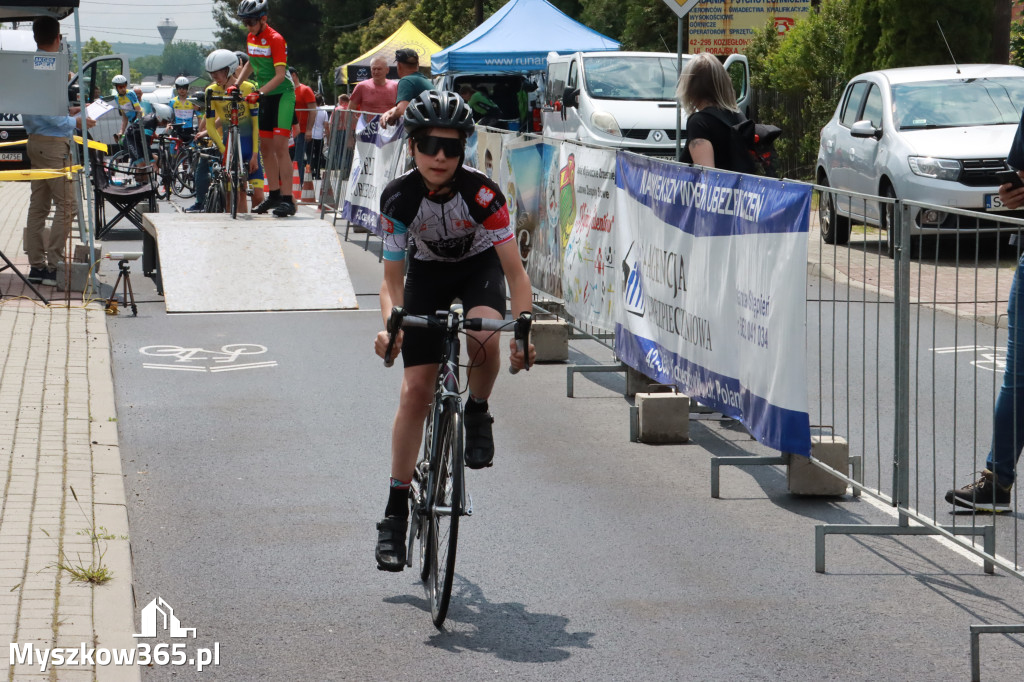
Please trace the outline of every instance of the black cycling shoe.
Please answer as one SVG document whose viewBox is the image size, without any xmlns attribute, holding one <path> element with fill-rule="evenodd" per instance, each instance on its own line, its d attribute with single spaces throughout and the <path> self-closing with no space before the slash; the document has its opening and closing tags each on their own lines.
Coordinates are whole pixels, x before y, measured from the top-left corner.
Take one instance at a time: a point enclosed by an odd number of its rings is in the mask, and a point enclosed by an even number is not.
<svg viewBox="0 0 1024 682">
<path fill-rule="evenodd" d="M 492 425 L 494 420 L 490 413 L 485 411 L 476 412 L 466 411 L 464 417 L 466 439 L 465 446 L 465 465 L 472 469 L 480 469 L 492 466 L 494 451 Z"/>
<path fill-rule="evenodd" d="M 281 202 L 280 198 L 272 198 L 268 196 L 266 199 L 252 209 L 252 212 L 256 214 L 265 214 L 271 210 L 279 206 Z"/>
<path fill-rule="evenodd" d="M 378 532 L 378 538 L 375 553 L 378 569 L 391 572 L 399 572 L 403 570 L 406 564 L 406 533 L 409 520 L 405 517 L 388 516 L 376 525 Z"/>
<path fill-rule="evenodd" d="M 273 213 L 275 217 L 286 217 L 295 215 L 296 211 L 296 207 L 293 201 L 283 200 L 274 208 Z"/>
</svg>

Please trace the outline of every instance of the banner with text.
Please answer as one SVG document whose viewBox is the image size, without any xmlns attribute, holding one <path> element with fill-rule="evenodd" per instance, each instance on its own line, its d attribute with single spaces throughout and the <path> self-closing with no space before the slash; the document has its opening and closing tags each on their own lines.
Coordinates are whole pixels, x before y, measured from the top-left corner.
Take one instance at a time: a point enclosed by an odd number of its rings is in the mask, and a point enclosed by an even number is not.
<svg viewBox="0 0 1024 682">
<path fill-rule="evenodd" d="M 502 188 L 513 190 L 506 196 L 514 223 L 521 256 L 533 287 L 557 298 L 561 298 L 561 243 L 558 231 L 557 200 L 552 198 L 552 190 L 548 176 L 552 173 L 557 174 L 559 155 L 558 147 L 547 143 L 536 137 L 521 137 L 506 134 L 502 154 Z M 554 202 L 554 213 L 545 206 Z M 554 197 L 557 197 L 557 183 L 554 187 Z"/>
<path fill-rule="evenodd" d="M 563 239 L 562 288 L 566 309 L 577 321 L 611 331 L 619 320 L 620 301 L 619 270 L 615 252 L 616 243 L 615 186 L 615 152 L 566 142 L 560 145 L 559 159 L 560 177 L 566 181 L 560 189 L 560 233 Z"/>
<path fill-rule="evenodd" d="M 356 126 L 355 154 L 353 160 L 342 211 L 342 218 L 368 229 L 378 236 L 382 236 L 379 224 L 379 211 L 380 195 L 388 183 L 401 173 L 405 165 L 406 151 L 402 141 L 403 125 L 401 121 L 395 127 L 385 128 L 380 126 L 380 115 L 365 120 L 362 116 Z"/>
<path fill-rule="evenodd" d="M 811 10 L 812 0 L 703 0 L 689 12 L 689 52 L 693 54 L 704 52 L 720 55 L 747 52 L 753 40 L 755 31 L 771 21 L 780 36 L 788 31 L 796 21 L 805 17 Z"/>
<path fill-rule="evenodd" d="M 623 362 L 659 382 L 676 385 L 686 395 L 742 422 L 761 443 L 781 451 L 809 456 L 810 436 L 804 356 L 807 245 L 812 187 L 751 176 L 700 170 L 620 151 L 616 164 L 616 255 L 624 281 L 622 322 L 616 325 L 615 351 Z"/>
</svg>

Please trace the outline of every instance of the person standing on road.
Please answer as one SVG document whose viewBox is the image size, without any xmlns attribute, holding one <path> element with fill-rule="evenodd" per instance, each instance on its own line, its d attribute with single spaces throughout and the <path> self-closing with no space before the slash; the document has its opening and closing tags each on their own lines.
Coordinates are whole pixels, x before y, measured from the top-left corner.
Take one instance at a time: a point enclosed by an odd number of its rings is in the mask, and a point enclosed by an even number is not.
<svg viewBox="0 0 1024 682">
<path fill-rule="evenodd" d="M 736 172 L 751 173 L 755 171 L 752 160 L 746 167 L 733 167 L 732 142 L 732 126 L 745 120 L 737 105 L 735 92 L 730 76 L 718 59 L 709 53 L 701 53 L 688 60 L 682 70 L 676 94 L 687 116 L 686 127 L 686 146 L 683 151 L 682 162 Z"/>
<path fill-rule="evenodd" d="M 948 490 L 944 499 L 955 506 L 993 513 L 1005 512 L 1011 510 L 1012 488 L 1015 482 L 1017 462 L 1024 447 L 1024 357 L 1018 357 L 1024 338 L 1018 336 L 1024 328 L 1024 254 L 1017 264 L 1009 296 L 1007 315 L 1007 341 L 1005 365 L 1002 384 L 995 400 L 991 444 L 986 460 L 986 467 L 977 480 L 961 488 Z M 1024 181 L 1024 117 L 1023 115 L 1006 161 Z M 1012 210 L 1024 206 L 1024 187 L 1008 183 L 999 187 L 999 196 L 1004 206 Z"/>
<path fill-rule="evenodd" d="M 324 107 L 325 99 L 320 95 L 316 95 L 316 102 L 318 106 L 315 112 L 315 117 L 311 115 L 310 130 L 311 138 L 308 153 L 312 175 L 315 180 L 321 179 L 321 170 L 323 157 L 324 141 L 329 116 L 328 112 Z"/>
<path fill-rule="evenodd" d="M 316 95 L 311 88 L 300 81 L 296 68 L 289 66 L 288 70 L 295 88 L 295 112 L 298 123 L 298 133 L 295 137 L 295 144 L 294 159 L 297 165 L 300 182 L 300 187 L 305 178 L 304 167 L 307 157 L 306 150 L 312 138 L 312 127 L 316 110 Z"/>
<path fill-rule="evenodd" d="M 419 96 L 422 92 L 434 89 L 432 83 L 419 70 L 419 55 L 415 50 L 408 48 L 396 50 L 395 57 L 399 80 L 397 85 L 396 104 L 382 116 L 382 122 L 386 125 L 393 125 L 402 117 L 410 102 Z"/>
<path fill-rule="evenodd" d="M 76 212 L 74 189 L 71 181 L 66 177 L 31 180 L 31 192 L 24 238 L 24 245 L 31 269 L 26 279 L 34 284 L 56 286 L 56 269 L 65 261 L 65 247 Z M 71 107 L 68 115 L 49 116 L 29 114 L 21 116 L 27 135 L 27 152 L 32 168 L 55 170 L 70 167 L 72 162 L 70 137 L 76 128 L 92 128 L 96 123 L 77 107 Z M 54 53 L 59 51 L 61 42 L 59 21 L 51 17 L 40 17 L 33 22 L 33 35 L 39 51 Z M 50 211 L 51 203 L 56 207 L 51 229 L 46 231 L 46 219 Z"/>
<path fill-rule="evenodd" d="M 254 213 L 262 214 L 272 210 L 276 217 L 294 216 L 296 210 L 292 193 L 292 181 L 291 164 L 288 152 L 288 141 L 294 116 L 295 94 L 293 85 L 287 74 L 287 45 L 283 37 L 268 24 L 268 0 L 241 0 L 236 14 L 249 30 L 247 41 L 249 60 L 234 79 L 234 86 L 239 86 L 253 73 L 261 93 L 259 122 L 261 146 L 266 173 L 269 196 L 253 209 Z"/>
<path fill-rule="evenodd" d="M 531 284 L 520 258 L 505 199 L 499 187 L 480 172 L 463 166 L 466 138 L 475 129 L 471 109 L 455 92 L 429 92 L 414 98 L 403 113 L 414 168 L 389 183 L 380 198 L 380 222 L 383 232 L 384 283 L 381 289 L 381 314 L 386 323 L 394 305 L 402 306 L 411 314 L 425 314 L 447 309 L 456 297 L 461 298 L 467 317 L 505 318 L 507 278 L 514 316 L 532 311 Z M 392 435 L 391 479 L 384 520 L 377 524 L 378 540 L 375 553 L 378 569 L 397 572 L 404 569 L 408 520 L 408 494 L 423 433 L 423 423 L 431 404 L 441 339 L 436 330 L 399 330 L 391 359 L 402 353 L 405 369 Z M 500 369 L 499 335 L 486 332 L 467 332 L 466 348 L 470 359 L 466 374 L 469 391 L 464 414 L 466 466 L 475 469 L 491 466 L 494 451 L 492 421 L 487 402 Z M 390 335 L 384 331 L 378 333 L 373 346 L 378 356 L 385 357 Z M 526 355 L 511 342 L 510 365 L 521 370 Z M 406 255 L 411 242 L 413 250 L 406 275 Z"/>
</svg>

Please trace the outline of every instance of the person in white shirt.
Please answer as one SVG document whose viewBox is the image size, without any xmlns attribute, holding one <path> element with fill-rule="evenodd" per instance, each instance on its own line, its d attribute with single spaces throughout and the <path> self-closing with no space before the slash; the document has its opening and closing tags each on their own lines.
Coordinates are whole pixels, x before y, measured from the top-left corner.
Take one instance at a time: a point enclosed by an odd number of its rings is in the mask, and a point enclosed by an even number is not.
<svg viewBox="0 0 1024 682">
<path fill-rule="evenodd" d="M 312 136 L 309 149 L 311 171 L 314 179 L 318 180 L 321 179 L 321 170 L 323 158 L 323 149 L 325 133 L 325 129 L 330 115 L 328 111 L 323 108 L 325 101 L 322 95 L 316 94 L 316 101 L 318 108 L 311 129 Z"/>
</svg>

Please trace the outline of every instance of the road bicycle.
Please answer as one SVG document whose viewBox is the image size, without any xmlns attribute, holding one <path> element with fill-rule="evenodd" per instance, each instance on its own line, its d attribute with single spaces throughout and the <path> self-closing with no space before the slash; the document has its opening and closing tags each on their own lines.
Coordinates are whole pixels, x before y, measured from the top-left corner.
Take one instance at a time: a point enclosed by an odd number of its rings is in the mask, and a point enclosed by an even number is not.
<svg viewBox="0 0 1024 682">
<path fill-rule="evenodd" d="M 214 147 L 213 149 L 200 151 L 200 155 L 206 158 L 210 167 L 210 183 L 203 206 L 203 213 L 224 213 L 227 209 L 227 195 L 225 189 L 228 180 L 222 162 L 222 154 Z"/>
<path fill-rule="evenodd" d="M 221 164 L 219 177 L 212 174 L 211 191 L 215 185 L 224 184 L 224 197 L 233 219 L 237 217 L 239 189 L 244 191 L 248 178 L 248 168 L 243 169 L 243 164 L 239 128 L 239 105 L 244 101 L 250 104 L 259 103 L 259 92 L 243 95 L 237 87 L 230 86 L 224 95 L 207 94 L 206 101 L 224 101 L 230 103 L 229 121 L 225 124 L 224 137 L 224 156 Z M 207 125 L 214 125 L 214 121 L 208 121 Z"/>
<path fill-rule="evenodd" d="M 158 175 L 157 196 L 161 199 L 169 199 L 174 188 L 175 178 L 174 161 L 179 150 L 183 148 L 183 140 L 165 131 L 156 135 L 155 147 L 156 165 Z M 179 192 L 173 192 L 180 196 Z"/>
<path fill-rule="evenodd" d="M 464 330 L 498 332 L 512 328 L 519 350 L 528 349 L 532 314 L 524 313 L 515 320 L 497 320 L 482 318 L 464 318 L 461 305 L 455 304 L 447 311 L 439 311 L 433 315 L 411 315 L 399 306 L 393 308 L 387 324 L 390 339 L 385 355 L 385 366 L 392 366 L 390 358 L 399 329 L 406 327 L 422 327 L 440 330 L 444 335 L 432 406 L 426 420 L 422 455 L 416 466 L 410 488 L 410 526 L 408 536 L 407 565 L 412 568 L 414 543 L 419 540 L 418 562 L 421 580 L 426 583 L 434 626 L 440 628 L 446 617 L 451 595 L 455 566 L 459 519 L 472 514 L 472 499 L 465 491 L 463 405 L 459 381 L 460 332 Z M 524 353 L 527 363 L 528 370 L 528 353 Z"/>
<path fill-rule="evenodd" d="M 182 198 L 192 198 L 195 194 L 195 173 L 199 161 L 201 149 L 213 147 L 213 143 L 206 137 L 201 138 L 193 137 L 189 142 L 180 146 L 177 150 L 172 161 L 173 174 L 171 188 L 174 194 Z"/>
</svg>

